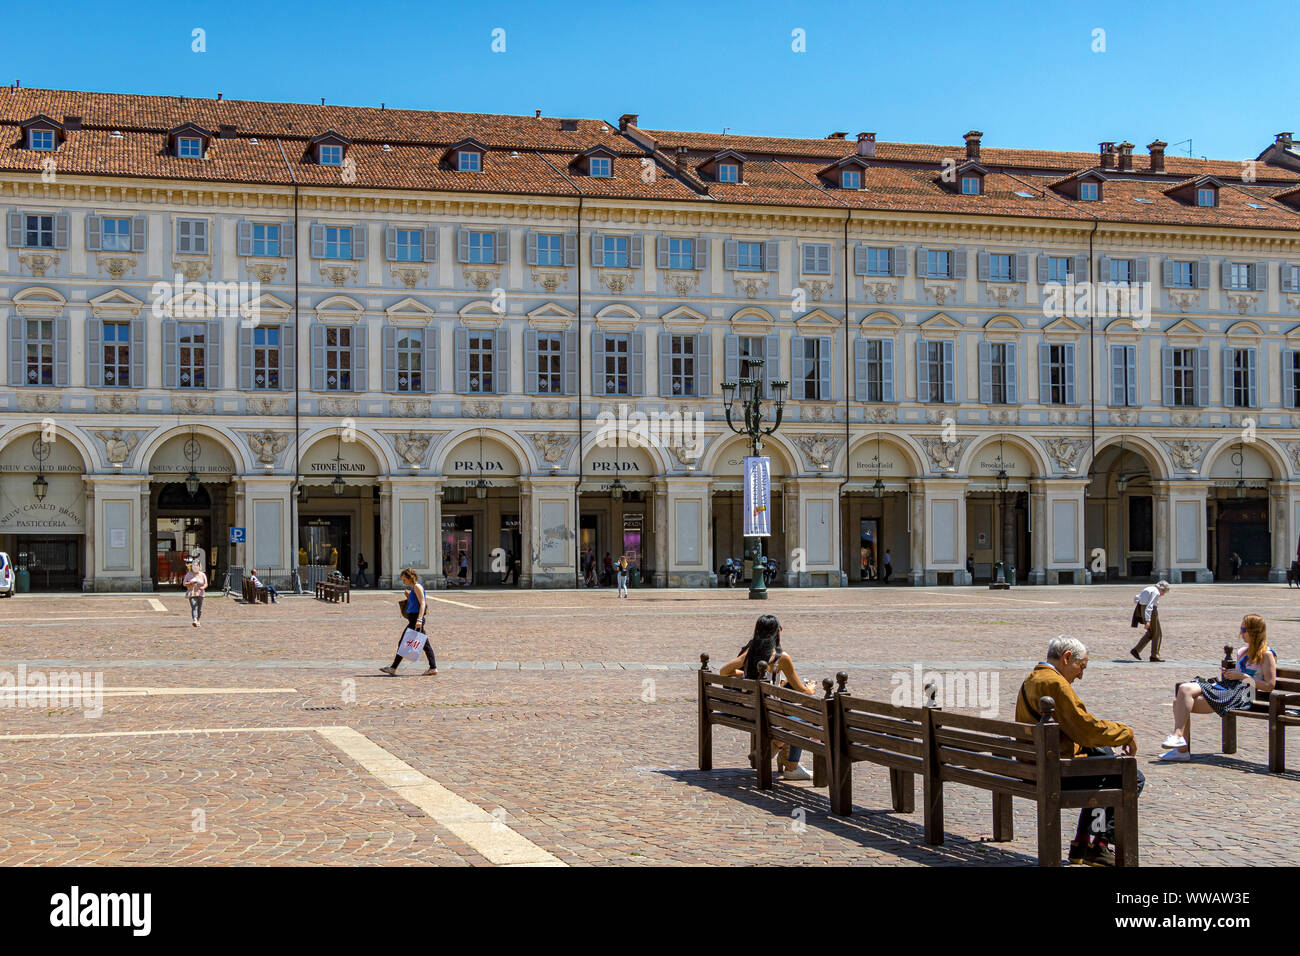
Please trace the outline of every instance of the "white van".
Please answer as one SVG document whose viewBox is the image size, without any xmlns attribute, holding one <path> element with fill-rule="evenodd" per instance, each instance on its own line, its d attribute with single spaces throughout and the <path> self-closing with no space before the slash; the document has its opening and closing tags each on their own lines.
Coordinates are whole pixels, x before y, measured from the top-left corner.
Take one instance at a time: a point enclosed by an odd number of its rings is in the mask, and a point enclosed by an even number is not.
<svg viewBox="0 0 1300 956">
<path fill-rule="evenodd" d="M 0 596 L 11 597 L 15 594 L 15 568 L 8 554 L 0 551 Z"/>
</svg>

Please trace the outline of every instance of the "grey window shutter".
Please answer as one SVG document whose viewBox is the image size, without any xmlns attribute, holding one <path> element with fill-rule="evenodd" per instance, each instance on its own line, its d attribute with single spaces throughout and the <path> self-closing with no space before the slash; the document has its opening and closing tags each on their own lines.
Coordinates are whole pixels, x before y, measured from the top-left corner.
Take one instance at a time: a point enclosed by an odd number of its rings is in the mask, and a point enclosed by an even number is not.
<svg viewBox="0 0 1300 956">
<path fill-rule="evenodd" d="M 1073 262 L 1072 267 L 1073 273 L 1073 277 L 1076 282 L 1082 282 L 1088 280 L 1089 259 L 1087 255 L 1078 255 L 1073 257 Z"/>
<path fill-rule="evenodd" d="M 502 264 L 509 262 L 509 231 L 506 229 L 501 229 L 496 231 L 494 243 L 494 247 L 495 263 Z"/>
<path fill-rule="evenodd" d="M 655 241 L 656 249 L 657 268 L 664 270 L 670 268 L 669 249 L 669 240 L 667 236 L 657 236 Z"/>
<path fill-rule="evenodd" d="M 1280 268 L 1280 290 L 1284 292 L 1289 292 L 1296 291 L 1295 286 L 1292 280 L 1292 265 L 1284 262 Z"/>
<path fill-rule="evenodd" d="M 1016 254 L 1013 259 L 1013 280 L 1017 282 L 1027 282 L 1028 278 L 1028 258 L 1027 254 Z"/>
<path fill-rule="evenodd" d="M 435 227 L 432 227 L 423 229 L 422 245 L 422 258 L 424 262 L 432 262 L 437 261 L 438 255 L 438 241 L 439 230 Z"/>
<path fill-rule="evenodd" d="M 145 216 L 134 216 L 132 219 L 132 232 L 131 247 L 133 252 L 145 252 L 147 244 L 147 220 Z"/>
<path fill-rule="evenodd" d="M 1110 281 L 1110 275 L 1109 268 L 1110 258 L 1102 254 L 1098 260 L 1098 273 L 1096 279 L 1100 282 L 1106 282 Z M 1082 281 L 1083 276 L 1076 276 L 1076 280 Z"/>
<path fill-rule="evenodd" d="M 667 331 L 659 331 L 657 338 L 657 353 L 659 384 L 659 397 L 673 397 L 672 386 L 671 352 L 672 334 Z"/>
<path fill-rule="evenodd" d="M 954 342 L 942 342 L 941 348 L 943 363 L 944 380 L 943 387 L 943 399 L 945 403 L 953 403 L 955 398 Z"/>
<path fill-rule="evenodd" d="M 385 256 L 388 261 L 393 261 L 397 259 L 397 231 L 395 227 L 391 226 L 385 226 L 384 230 L 385 240 Z"/>
<path fill-rule="evenodd" d="M 253 256 L 253 224 L 249 221 L 240 219 L 237 224 L 237 247 L 238 255 L 243 256 Z"/>
<path fill-rule="evenodd" d="M 791 391 L 790 396 L 792 400 L 802 400 L 806 399 L 805 377 L 806 373 L 805 364 L 805 339 L 800 336 L 794 336 L 791 341 Z"/>
<path fill-rule="evenodd" d="M 1074 344 L 1066 344 L 1064 351 L 1065 397 L 1066 404 L 1071 405 L 1076 404 L 1076 393 L 1075 389 L 1076 377 L 1075 364 L 1076 349 Z"/>
<path fill-rule="evenodd" d="M 820 337 L 820 344 L 818 368 L 818 375 L 822 399 L 828 401 L 834 398 L 834 394 L 832 370 L 832 338 L 828 337 Z"/>
<path fill-rule="evenodd" d="M 222 366 L 221 357 L 222 321 L 218 319 L 206 322 L 205 359 L 205 389 L 218 389 L 222 388 L 221 377 Z"/>
<path fill-rule="evenodd" d="M 55 217 L 55 248 L 62 249 L 67 249 L 69 245 L 69 215 L 66 213 L 58 213 Z"/>
<path fill-rule="evenodd" d="M 438 392 L 438 356 L 439 330 L 437 326 L 428 326 L 423 331 L 422 356 L 422 369 L 424 392 L 430 394 Z"/>
<path fill-rule="evenodd" d="M 693 262 L 694 269 L 703 270 L 709 267 L 710 240 L 706 237 L 700 237 L 692 240 Z"/>
<path fill-rule="evenodd" d="M 737 383 L 739 378 L 739 336 L 733 333 L 727 333 L 724 337 L 724 382 Z"/>
<path fill-rule="evenodd" d="M 867 275 L 869 264 L 869 247 L 859 244 L 854 247 L 854 255 L 853 259 L 855 275 Z"/>
<path fill-rule="evenodd" d="M 763 267 L 766 272 L 775 272 L 779 270 L 780 260 L 780 249 L 779 242 L 775 240 L 769 240 L 764 243 L 764 256 Z"/>
<path fill-rule="evenodd" d="M 293 258 L 296 252 L 295 243 L 295 235 L 294 224 L 290 222 L 279 224 L 279 234 L 280 240 L 278 246 L 278 256 L 282 258 Z"/>
<path fill-rule="evenodd" d="M 240 321 L 237 334 L 237 360 L 238 364 L 237 383 L 239 389 L 244 391 L 253 389 L 253 358 L 252 327 Z"/>
<path fill-rule="evenodd" d="M 562 332 L 562 340 L 564 355 L 563 386 L 565 395 L 576 395 L 578 390 L 579 361 L 578 350 L 578 333 L 572 330 Z"/>
<path fill-rule="evenodd" d="M 132 387 L 144 387 L 146 375 L 146 326 L 144 317 L 138 317 L 130 320 L 130 345 L 131 383 Z"/>
<path fill-rule="evenodd" d="M 382 327 L 381 337 L 382 353 L 383 383 L 382 390 L 386 393 L 393 393 L 397 391 L 396 327 L 386 324 Z"/>
<path fill-rule="evenodd" d="M 369 391 L 368 380 L 368 327 L 363 320 L 358 322 L 354 328 L 352 348 L 352 380 L 354 392 L 363 393 Z"/>
<path fill-rule="evenodd" d="M 455 390 L 457 394 L 469 394 L 468 329 L 459 326 L 454 333 L 455 367 Z"/>
<path fill-rule="evenodd" d="M 91 317 L 86 320 L 87 339 L 86 362 L 86 381 L 87 387 L 103 387 L 102 319 Z M 10 348 L 15 350 L 19 348 L 19 343 L 11 341 Z M 141 383 L 132 381 L 131 386 L 140 387 Z M 114 385 L 122 384 L 115 380 Z"/>
<path fill-rule="evenodd" d="M 882 402 L 895 402 L 894 375 L 894 342 L 890 339 L 881 339 L 880 344 L 882 393 Z"/>
<path fill-rule="evenodd" d="M 987 281 L 990 277 L 990 254 L 980 250 L 977 254 L 977 278 L 981 281 Z"/>
<path fill-rule="evenodd" d="M 629 267 L 635 269 L 643 268 L 643 246 L 642 237 L 638 235 L 634 235 L 629 238 Z"/>
<path fill-rule="evenodd" d="M 594 395 L 604 395 L 608 394 L 606 387 L 605 362 L 605 340 L 604 333 L 595 329 L 592 333 L 591 359 L 592 379 L 592 391 Z"/>
<path fill-rule="evenodd" d="M 1286 407 L 1293 409 L 1300 407 L 1300 391 L 1297 387 L 1296 376 L 1300 355 L 1297 351 L 1288 349 L 1283 351 L 1284 385 L 1284 398 Z"/>
<path fill-rule="evenodd" d="M 1230 288 L 1231 278 L 1231 263 L 1227 260 L 1221 260 L 1221 286 L 1224 290 Z"/>
<path fill-rule="evenodd" d="M 645 391 L 644 382 L 644 367 L 645 363 L 644 344 L 644 332 L 633 332 L 629 337 L 629 393 L 633 395 L 644 395 Z"/>
<path fill-rule="evenodd" d="M 566 233 L 564 236 L 564 265 L 571 268 L 577 264 L 578 252 L 578 235 L 575 233 Z"/>
<path fill-rule="evenodd" d="M 177 321 L 173 319 L 165 319 L 162 323 L 163 363 L 163 384 L 165 388 L 178 388 L 178 338 Z"/>
<path fill-rule="evenodd" d="M 1050 257 L 1046 252 L 1041 252 L 1036 256 L 1037 268 L 1037 280 L 1041 285 L 1049 281 L 1049 271 Z"/>
<path fill-rule="evenodd" d="M 325 231 L 322 225 L 313 223 L 310 227 L 310 254 L 312 258 L 321 259 L 325 258 Z"/>
<path fill-rule="evenodd" d="M 1162 260 L 1162 283 L 1166 288 L 1173 287 L 1174 281 L 1173 268 L 1174 270 L 1174 260 L 1167 257 Z"/>
<path fill-rule="evenodd" d="M 457 229 L 457 235 L 458 261 L 466 264 L 469 260 L 469 230 L 459 226 Z"/>
<path fill-rule="evenodd" d="M 1006 400 L 1008 404 L 1018 404 L 1018 378 L 1017 343 L 1007 343 L 1005 354 Z"/>
<path fill-rule="evenodd" d="M 1269 287 L 1269 262 L 1265 261 L 1257 261 L 1254 266 L 1254 289 L 1257 291 L 1267 291 Z"/>
<path fill-rule="evenodd" d="M 1225 346 L 1222 350 L 1222 402 L 1225 407 L 1233 408 L 1234 387 L 1234 371 L 1235 349 Z"/>
<path fill-rule="evenodd" d="M 509 356 L 509 340 L 507 331 L 502 327 L 493 332 L 493 377 L 495 394 L 509 394 L 511 390 Z"/>
<path fill-rule="evenodd" d="M 891 274 L 895 276 L 907 276 L 908 270 L 906 251 L 906 247 L 901 246 L 897 246 L 892 248 L 890 262 Z"/>
<path fill-rule="evenodd" d="M 23 227 L 22 214 L 15 212 L 9 212 L 7 216 L 8 234 L 8 243 L 11 248 L 23 248 Z"/>
<path fill-rule="evenodd" d="M 696 396 L 705 397 L 712 395 L 711 335 L 707 331 L 696 335 Z"/>
<path fill-rule="evenodd" d="M 855 338 L 854 345 L 854 377 L 855 399 L 860 402 L 869 402 L 869 383 L 868 340 L 860 335 Z"/>
<path fill-rule="evenodd" d="M 802 271 L 806 273 L 816 273 L 818 262 L 817 264 L 816 249 L 812 244 L 805 243 L 800 245 L 800 249 L 802 253 Z"/>
<path fill-rule="evenodd" d="M 1149 263 L 1147 256 L 1139 256 L 1134 259 L 1133 279 L 1136 283 L 1146 283 L 1149 279 L 1148 269 Z"/>
<path fill-rule="evenodd" d="M 352 256 L 353 260 L 364 260 L 367 256 L 367 248 L 368 228 L 366 223 L 362 222 L 355 225 L 352 230 Z"/>
<path fill-rule="evenodd" d="M 1259 351 L 1255 348 L 1247 349 L 1249 405 L 1253 408 L 1259 407 L 1258 395 L 1259 395 L 1258 367 L 1257 356 Z"/>
<path fill-rule="evenodd" d="M 286 322 L 280 326 L 280 386 L 282 390 L 293 391 L 296 387 L 297 377 L 296 346 L 297 325 Z"/>
<path fill-rule="evenodd" d="M 967 251 L 964 249 L 954 249 L 951 254 L 952 272 L 952 278 L 967 278 Z"/>
<path fill-rule="evenodd" d="M 538 264 L 538 235 L 535 231 L 529 230 L 526 234 L 526 265 L 535 266 Z"/>
<path fill-rule="evenodd" d="M 1045 405 L 1051 404 L 1051 346 L 1045 343 L 1040 343 L 1038 347 L 1039 357 L 1038 375 L 1039 385 L 1039 403 Z"/>
<path fill-rule="evenodd" d="M 1137 346 L 1124 346 L 1125 359 L 1128 372 L 1128 404 L 1135 407 L 1139 404 L 1138 395 L 1137 360 Z"/>
<path fill-rule="evenodd" d="M 1126 364 L 1125 347 L 1112 345 L 1109 349 L 1110 357 L 1110 405 L 1115 406 L 1125 406 L 1125 370 Z"/>
<path fill-rule="evenodd" d="M 603 236 L 598 233 L 591 234 L 591 263 L 592 267 L 603 267 L 604 263 Z"/>
<path fill-rule="evenodd" d="M 310 327 L 311 371 L 311 390 L 315 392 L 325 392 L 325 366 L 326 362 L 325 349 L 326 329 L 320 322 L 313 322 Z"/>
<path fill-rule="evenodd" d="M 20 386 L 25 384 L 24 370 L 25 340 L 25 324 L 21 315 L 11 314 L 8 319 L 9 386 Z"/>
<path fill-rule="evenodd" d="M 980 402 L 987 405 L 993 401 L 992 384 L 992 344 L 982 341 L 978 344 L 979 388 Z"/>
<path fill-rule="evenodd" d="M 538 332 L 534 329 L 526 329 L 524 333 L 525 347 L 525 379 L 523 393 L 530 395 L 536 395 L 541 393 L 538 384 Z M 530 240 L 535 239 L 535 234 L 529 233 Z M 535 241 L 533 247 L 535 252 Z"/>
<path fill-rule="evenodd" d="M 917 378 L 918 388 L 917 401 L 922 402 L 930 402 L 930 382 L 929 375 L 930 367 L 928 361 L 928 343 L 923 339 L 917 341 Z"/>
<path fill-rule="evenodd" d="M 1198 407 L 1207 407 L 1209 403 L 1209 350 L 1206 346 L 1196 349 L 1196 403 Z"/>
<path fill-rule="evenodd" d="M 1209 287 L 1209 260 L 1197 260 L 1194 265 L 1194 271 L 1193 282 L 1195 287 L 1199 289 L 1204 289 Z"/>
<path fill-rule="evenodd" d="M 724 268 L 728 270 L 734 270 L 738 268 L 738 243 L 734 240 L 724 240 Z"/>
<path fill-rule="evenodd" d="M 85 245 L 87 251 L 100 251 L 102 247 L 102 217 L 98 215 L 88 214 L 85 221 Z"/>
<path fill-rule="evenodd" d="M 1172 349 L 1165 347 L 1161 349 L 1162 365 L 1162 377 L 1163 405 L 1168 406 L 1174 406 L 1173 360 Z"/>
<path fill-rule="evenodd" d="M 780 338 L 778 333 L 773 333 L 765 336 L 764 349 L 764 365 L 762 373 L 763 395 L 769 399 L 772 395 L 770 382 L 779 378 L 780 354 Z"/>
<path fill-rule="evenodd" d="M 916 250 L 916 259 L 917 273 L 918 277 L 930 277 L 930 273 L 928 267 L 928 248 L 919 245 Z"/>
</svg>

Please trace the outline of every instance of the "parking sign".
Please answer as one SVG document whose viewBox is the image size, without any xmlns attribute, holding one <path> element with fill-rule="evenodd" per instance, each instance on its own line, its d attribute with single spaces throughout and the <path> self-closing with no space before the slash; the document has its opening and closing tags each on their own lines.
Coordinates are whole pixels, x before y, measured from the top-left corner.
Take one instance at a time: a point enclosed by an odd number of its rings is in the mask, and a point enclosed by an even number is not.
<svg viewBox="0 0 1300 956">
<path fill-rule="evenodd" d="M 231 527 L 230 530 L 230 544 L 240 544 L 245 543 L 245 528 Z"/>
</svg>

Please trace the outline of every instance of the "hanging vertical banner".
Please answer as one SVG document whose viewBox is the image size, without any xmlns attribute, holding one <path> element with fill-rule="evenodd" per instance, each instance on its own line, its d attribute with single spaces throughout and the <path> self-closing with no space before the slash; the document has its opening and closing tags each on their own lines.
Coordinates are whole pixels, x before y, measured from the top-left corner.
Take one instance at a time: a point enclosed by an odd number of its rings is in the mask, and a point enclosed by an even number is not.
<svg viewBox="0 0 1300 956">
<path fill-rule="evenodd" d="M 771 536 L 771 496 L 770 459 L 766 457 L 748 457 L 744 459 L 744 511 L 742 536 Z"/>
</svg>

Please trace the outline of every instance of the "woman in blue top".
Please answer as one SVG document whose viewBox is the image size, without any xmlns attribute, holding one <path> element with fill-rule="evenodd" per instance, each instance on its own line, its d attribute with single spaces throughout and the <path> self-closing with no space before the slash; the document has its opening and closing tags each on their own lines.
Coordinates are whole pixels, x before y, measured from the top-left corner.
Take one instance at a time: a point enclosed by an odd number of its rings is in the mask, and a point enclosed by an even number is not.
<svg viewBox="0 0 1300 956">
<path fill-rule="evenodd" d="M 404 595 L 402 607 L 407 620 L 407 626 L 399 637 L 399 648 L 407 627 L 423 633 L 427 608 L 425 589 L 419 582 L 417 572 L 411 568 L 405 568 L 401 574 L 402 581 L 408 588 Z M 437 675 L 438 671 L 431 641 L 426 638 L 424 650 L 430 666 L 423 676 Z M 391 666 L 380 668 L 385 674 L 394 675 L 403 658 L 398 653 Z"/>
<path fill-rule="evenodd" d="M 1174 732 L 1162 742 L 1168 750 L 1159 759 L 1167 762 L 1186 761 L 1190 759 L 1190 748 L 1186 739 L 1191 713 L 1215 713 L 1221 716 L 1228 710 L 1247 708 L 1254 700 L 1256 692 L 1270 692 L 1275 685 L 1277 673 L 1276 653 L 1268 645 L 1265 620 L 1258 614 L 1249 614 L 1242 620 L 1241 633 L 1246 643 L 1236 651 L 1236 668 L 1222 669 L 1220 678 L 1216 681 L 1200 678 L 1177 685 L 1174 707 Z"/>
</svg>

